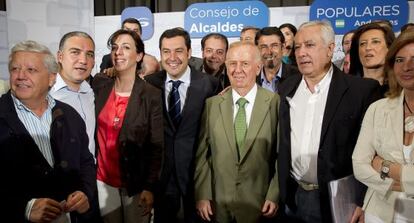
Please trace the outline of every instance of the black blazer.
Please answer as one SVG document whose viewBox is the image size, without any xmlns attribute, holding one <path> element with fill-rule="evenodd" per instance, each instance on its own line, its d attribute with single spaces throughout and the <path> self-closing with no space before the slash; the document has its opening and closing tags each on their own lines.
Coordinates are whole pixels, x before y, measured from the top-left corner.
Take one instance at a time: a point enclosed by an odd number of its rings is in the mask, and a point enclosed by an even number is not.
<svg viewBox="0 0 414 223">
<path fill-rule="evenodd" d="M 204 103 L 207 98 L 216 94 L 218 86 L 218 80 L 212 76 L 204 74 L 191 68 L 191 80 L 190 85 L 187 90 L 186 100 L 182 112 L 182 121 L 176 129 L 168 114 L 165 101 L 165 90 L 166 70 L 146 76 L 145 80 L 163 91 L 161 95 L 163 99 L 164 121 L 165 149 L 164 161 L 161 173 L 161 189 L 165 189 L 167 182 L 171 176 L 175 176 L 178 182 L 179 188 L 183 194 L 187 194 L 188 190 L 194 187 L 193 183 L 194 165 L 194 156 L 196 151 L 200 125 L 201 116 L 204 108 Z"/>
<path fill-rule="evenodd" d="M 294 66 L 288 64 L 282 63 L 282 71 L 281 78 L 279 81 L 278 89 L 278 93 L 279 95 L 281 94 L 280 89 L 280 84 L 285 81 L 286 78 L 293 75 L 298 75 L 300 74 L 297 68 Z M 256 83 L 260 86 L 262 86 L 261 74 L 259 74 L 256 78 Z M 263 68 L 262 71 L 263 73 Z"/>
<path fill-rule="evenodd" d="M 346 75 L 335 66 L 330 85 L 322 124 L 320 144 L 318 153 L 317 168 L 317 175 L 320 193 L 321 211 L 323 222 L 332 222 L 330 207 L 328 189 L 328 182 L 344 177 L 353 173 L 352 164 L 352 154 L 358 137 L 361 124 L 366 110 L 370 104 L 380 98 L 379 85 L 377 81 Z M 294 204 L 295 193 L 298 186 L 296 182 L 290 175 L 291 165 L 290 115 L 289 104 L 286 97 L 293 97 L 298 86 L 302 79 L 302 75 L 292 75 L 283 82 L 280 87 L 282 94 L 279 114 L 280 120 L 280 138 L 278 162 L 279 184 L 280 189 L 281 201 L 294 210 L 296 208 Z M 359 203 L 361 198 L 357 198 Z"/>
<path fill-rule="evenodd" d="M 88 139 L 84 122 L 77 112 L 69 105 L 56 100 L 56 104 L 52 110 L 52 123 L 50 129 L 50 139 L 54 162 L 54 167 L 50 166 L 35 142 L 18 117 L 9 91 L 0 98 L 0 175 L 2 179 L 0 190 L 2 201 L 0 205 L 0 213 L 3 222 L 25 222 L 25 209 L 27 202 L 33 198 L 50 198 L 59 202 L 67 199 L 68 195 L 78 190 L 84 192 L 90 203 L 90 207 L 95 207 L 91 202 L 95 201 L 96 189 L 96 171 L 93 157 L 88 148 Z M 92 222 L 84 218 L 86 214 L 81 215 L 74 212 L 70 214 L 72 222 Z"/>
<path fill-rule="evenodd" d="M 130 196 L 134 195 L 144 190 L 153 191 L 156 182 L 158 181 L 162 158 L 162 153 L 164 145 L 163 128 L 163 122 L 160 91 L 149 84 L 145 83 L 142 79 L 137 76 L 135 80 L 126 111 L 124 121 L 118 138 L 119 142 L 121 181 L 126 184 L 126 188 Z M 115 83 L 115 78 L 110 78 L 103 74 L 99 74 L 95 76 L 92 87 L 95 93 L 95 104 L 96 116 L 97 118 L 107 101 Z M 97 151 L 99 154 L 99 144 L 96 140 Z"/>
</svg>

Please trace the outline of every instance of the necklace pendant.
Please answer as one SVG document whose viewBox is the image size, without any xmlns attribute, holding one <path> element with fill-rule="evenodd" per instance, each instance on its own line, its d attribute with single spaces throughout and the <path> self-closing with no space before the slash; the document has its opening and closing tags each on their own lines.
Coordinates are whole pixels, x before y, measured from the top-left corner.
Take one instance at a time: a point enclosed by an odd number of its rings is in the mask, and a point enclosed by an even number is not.
<svg viewBox="0 0 414 223">
<path fill-rule="evenodd" d="M 410 115 L 406 117 L 404 121 L 404 128 L 405 132 L 412 133 L 414 132 L 414 116 L 412 115 Z"/>
</svg>

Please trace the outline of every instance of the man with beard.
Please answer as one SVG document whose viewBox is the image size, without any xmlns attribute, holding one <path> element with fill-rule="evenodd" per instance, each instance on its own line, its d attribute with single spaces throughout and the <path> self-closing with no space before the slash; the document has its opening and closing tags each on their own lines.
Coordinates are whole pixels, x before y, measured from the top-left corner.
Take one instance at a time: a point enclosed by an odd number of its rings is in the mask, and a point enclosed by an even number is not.
<svg viewBox="0 0 414 223">
<path fill-rule="evenodd" d="M 219 79 L 220 87 L 219 85 L 220 91 L 230 85 L 230 83 L 226 73 L 225 64 L 226 55 L 228 47 L 228 42 L 227 37 L 219 33 L 210 33 L 202 38 L 201 42 L 203 62 L 201 66 L 196 68 L 197 69 L 203 72 L 211 75 Z"/>
<path fill-rule="evenodd" d="M 273 92 L 278 92 L 278 87 L 279 83 L 283 81 L 288 76 L 295 73 L 298 73 L 298 70 L 294 67 L 290 65 L 282 63 L 283 51 L 284 44 L 285 40 L 282 32 L 276 27 L 265 27 L 258 31 L 255 38 L 255 43 L 258 47 L 261 53 L 263 68 L 261 72 L 257 77 L 256 81 L 260 86 Z"/>
</svg>

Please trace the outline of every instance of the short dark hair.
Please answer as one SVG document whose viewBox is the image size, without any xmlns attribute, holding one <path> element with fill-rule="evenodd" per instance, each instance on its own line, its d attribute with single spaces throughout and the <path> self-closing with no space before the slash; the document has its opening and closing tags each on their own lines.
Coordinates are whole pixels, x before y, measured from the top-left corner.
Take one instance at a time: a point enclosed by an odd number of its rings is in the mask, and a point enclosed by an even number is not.
<svg viewBox="0 0 414 223">
<path fill-rule="evenodd" d="M 107 45 L 110 50 L 114 44 L 116 39 L 121 35 L 125 35 L 124 34 L 131 36 L 135 43 L 136 51 L 138 53 L 143 53 L 144 56 L 145 54 L 145 49 L 143 41 L 137 33 L 133 31 L 121 29 L 119 29 L 110 36 L 107 42 Z M 141 69 L 142 65 L 142 58 L 141 61 L 137 62 L 137 70 Z"/>
<path fill-rule="evenodd" d="M 227 52 L 228 48 L 228 41 L 227 37 L 222 34 L 218 33 L 210 33 L 206 35 L 202 38 L 201 43 L 201 49 L 203 50 L 205 46 L 205 43 L 208 39 L 213 38 L 222 40 L 225 44 L 225 48 Z"/>
<path fill-rule="evenodd" d="M 363 67 L 359 57 L 359 40 L 363 33 L 364 33 L 370 30 L 378 30 L 382 32 L 383 33 L 387 48 L 389 48 L 395 39 L 395 36 L 392 30 L 386 26 L 382 26 L 377 23 L 369 23 L 361 26 L 356 30 L 354 36 L 353 35 L 350 51 L 350 55 L 351 61 L 349 73 L 355 75 L 360 76 L 364 76 L 363 71 Z"/>
<path fill-rule="evenodd" d="M 257 33 L 260 29 L 256 27 L 252 26 L 245 26 L 241 31 L 240 33 L 243 33 L 249 30 L 252 30 L 256 32 Z"/>
<path fill-rule="evenodd" d="M 83 37 L 91 40 L 93 44 L 94 49 L 95 48 L 95 44 L 94 41 L 90 35 L 85 32 L 81 31 L 72 31 L 67 33 L 60 39 L 59 46 L 59 50 L 62 51 L 67 40 L 70 38 L 75 36 L 79 37 Z"/>
<path fill-rule="evenodd" d="M 405 31 L 410 27 L 414 27 L 414 23 L 408 23 L 404 25 L 403 25 L 400 30 L 401 33 Z"/>
<path fill-rule="evenodd" d="M 261 29 L 256 33 L 255 40 L 255 44 L 258 45 L 258 43 L 259 39 L 263 36 L 267 36 L 274 35 L 278 36 L 282 44 L 286 43 L 285 42 L 285 39 L 283 34 L 280 30 L 279 28 L 275 27 L 265 27 Z"/>
<path fill-rule="evenodd" d="M 285 23 L 279 26 L 280 31 L 282 28 L 287 28 L 294 34 L 292 35 L 296 35 L 297 31 L 297 29 L 293 24 L 287 23 Z"/>
<path fill-rule="evenodd" d="M 123 29 L 124 24 L 126 23 L 130 23 L 137 24 L 139 28 L 139 31 L 142 35 L 142 28 L 141 24 L 138 19 L 130 17 L 131 18 L 126 18 L 122 23 L 121 29 L 122 27 Z"/>
<path fill-rule="evenodd" d="M 160 37 L 159 42 L 159 48 L 161 51 L 162 40 L 165 38 L 173 38 L 179 36 L 183 37 L 185 41 L 185 44 L 187 48 L 187 50 L 190 50 L 191 48 L 191 39 L 189 34 L 187 31 L 180 27 L 176 27 L 176 28 L 169 29 L 164 31 Z"/>
</svg>

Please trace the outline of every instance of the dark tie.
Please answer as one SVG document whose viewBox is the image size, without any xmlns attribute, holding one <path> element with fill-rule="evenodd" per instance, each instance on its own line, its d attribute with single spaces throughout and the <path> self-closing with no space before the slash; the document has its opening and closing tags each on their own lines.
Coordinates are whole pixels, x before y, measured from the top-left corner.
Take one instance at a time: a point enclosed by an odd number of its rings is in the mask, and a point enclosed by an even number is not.
<svg viewBox="0 0 414 223">
<path fill-rule="evenodd" d="M 278 88 L 280 81 L 281 77 L 277 76 L 274 78 L 276 78 L 275 83 L 275 90 L 274 88 L 275 91 L 274 92 L 278 93 Z"/>
<path fill-rule="evenodd" d="M 177 127 L 181 120 L 181 108 L 180 95 L 178 90 L 179 86 L 182 82 L 178 80 L 176 81 L 170 80 L 170 81 L 172 84 L 171 93 L 170 91 L 169 98 L 169 109 L 168 111 L 169 115 L 175 126 L 176 127 Z"/>
<path fill-rule="evenodd" d="M 235 102 L 239 105 L 238 111 L 235 118 L 234 125 L 236 140 L 237 145 L 239 154 L 239 158 L 240 160 L 243 156 L 245 151 L 244 150 L 244 143 L 247 130 L 246 115 L 245 106 L 248 101 L 244 98 L 239 98 L 237 102 Z"/>
</svg>

